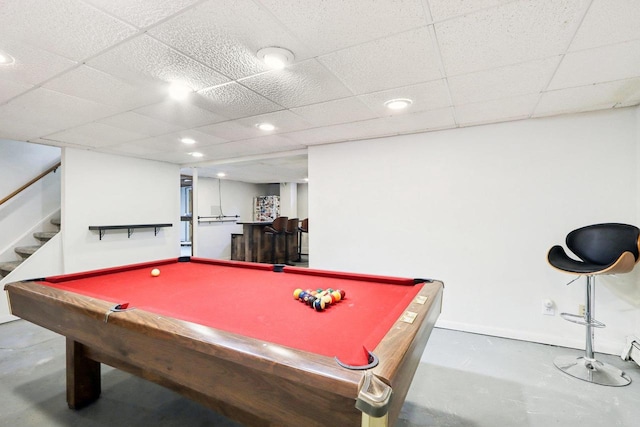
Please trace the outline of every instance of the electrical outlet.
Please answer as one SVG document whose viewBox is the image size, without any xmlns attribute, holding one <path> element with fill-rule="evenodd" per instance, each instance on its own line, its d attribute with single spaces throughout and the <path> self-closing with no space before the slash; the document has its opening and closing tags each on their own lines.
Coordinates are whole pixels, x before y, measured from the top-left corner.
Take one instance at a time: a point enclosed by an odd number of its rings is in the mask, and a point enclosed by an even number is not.
<svg viewBox="0 0 640 427">
<path fill-rule="evenodd" d="M 584 317 L 585 315 L 585 305 L 583 304 L 579 304 L 578 309 L 578 315 Z"/>
<path fill-rule="evenodd" d="M 554 316 L 555 314 L 555 308 L 554 303 L 552 300 L 548 299 L 544 299 L 543 301 L 542 299 L 542 313 L 543 315 L 547 315 Z"/>
</svg>

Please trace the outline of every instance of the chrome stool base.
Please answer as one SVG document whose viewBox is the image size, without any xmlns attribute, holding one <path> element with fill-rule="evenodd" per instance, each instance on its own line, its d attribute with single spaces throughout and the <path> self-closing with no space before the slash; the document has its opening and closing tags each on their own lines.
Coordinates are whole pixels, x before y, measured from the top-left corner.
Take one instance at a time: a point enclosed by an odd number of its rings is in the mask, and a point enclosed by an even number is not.
<svg viewBox="0 0 640 427">
<path fill-rule="evenodd" d="M 617 368 L 594 359 L 588 359 L 583 356 L 578 357 L 570 356 L 559 356 L 554 361 L 554 365 L 560 370 L 573 377 L 592 383 L 608 386 L 625 386 L 631 383 L 631 378 L 623 371 Z"/>
</svg>

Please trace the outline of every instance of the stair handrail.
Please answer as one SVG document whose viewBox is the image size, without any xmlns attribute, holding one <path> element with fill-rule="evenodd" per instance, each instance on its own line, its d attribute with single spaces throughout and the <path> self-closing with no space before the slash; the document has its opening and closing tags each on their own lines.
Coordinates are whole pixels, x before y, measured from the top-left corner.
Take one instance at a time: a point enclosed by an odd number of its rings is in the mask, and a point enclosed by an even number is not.
<svg viewBox="0 0 640 427">
<path fill-rule="evenodd" d="M 61 162 L 58 162 L 57 164 L 51 167 L 37 176 L 4 198 L 0 202 L 0 206 L 18 194 L 50 173 L 55 171 L 61 166 Z"/>
</svg>

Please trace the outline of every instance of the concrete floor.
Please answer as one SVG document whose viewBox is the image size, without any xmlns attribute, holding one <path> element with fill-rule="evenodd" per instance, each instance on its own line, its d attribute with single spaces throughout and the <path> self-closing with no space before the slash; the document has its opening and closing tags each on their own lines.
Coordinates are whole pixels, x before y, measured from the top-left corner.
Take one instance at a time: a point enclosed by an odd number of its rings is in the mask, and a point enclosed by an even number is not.
<svg viewBox="0 0 640 427">
<path fill-rule="evenodd" d="M 397 425 L 401 427 L 435 426 L 446 427 L 523 427 L 576 426 L 585 427 L 640 426 L 640 367 L 615 356 L 599 355 L 599 359 L 614 364 L 628 373 L 633 381 L 631 385 L 619 388 L 598 386 L 568 377 L 553 366 L 552 361 L 556 355 L 582 352 L 561 348 L 440 329 L 435 329 L 414 379 Z M 21 320 L 0 325 L 0 426 L 30 427 L 59 426 L 214 426 L 227 427 L 239 425 L 195 403 L 161 387 L 108 367 L 103 367 L 103 385 L 101 399 L 88 407 L 76 412 L 67 408 L 65 394 L 64 338 Z"/>
</svg>

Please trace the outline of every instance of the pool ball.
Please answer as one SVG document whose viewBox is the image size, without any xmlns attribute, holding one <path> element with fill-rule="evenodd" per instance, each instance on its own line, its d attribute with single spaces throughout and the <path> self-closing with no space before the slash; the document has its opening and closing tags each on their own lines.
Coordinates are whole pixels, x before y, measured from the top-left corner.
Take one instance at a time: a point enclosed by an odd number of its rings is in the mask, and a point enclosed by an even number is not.
<svg viewBox="0 0 640 427">
<path fill-rule="evenodd" d="M 156 268 L 155 268 L 151 270 L 151 276 L 156 277 L 160 275 L 160 270 Z"/>
</svg>

